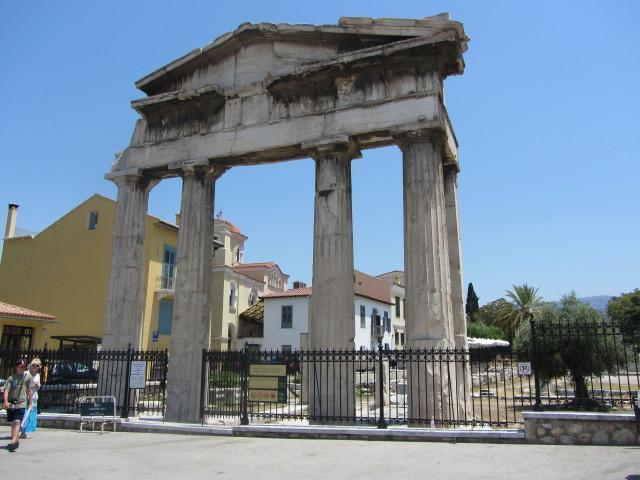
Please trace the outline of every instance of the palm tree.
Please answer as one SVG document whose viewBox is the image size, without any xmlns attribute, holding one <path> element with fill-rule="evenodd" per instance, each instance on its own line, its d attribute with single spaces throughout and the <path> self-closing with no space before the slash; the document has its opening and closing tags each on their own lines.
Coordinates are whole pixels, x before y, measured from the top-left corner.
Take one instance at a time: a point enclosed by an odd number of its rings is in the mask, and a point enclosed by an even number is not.
<svg viewBox="0 0 640 480">
<path fill-rule="evenodd" d="M 510 341 L 520 325 L 531 320 L 534 316 L 534 311 L 539 307 L 542 302 L 542 297 L 538 296 L 538 288 L 526 284 L 521 285 L 513 285 L 513 290 L 506 290 L 506 296 L 509 305 L 497 319 L 499 324 L 507 333 Z"/>
</svg>

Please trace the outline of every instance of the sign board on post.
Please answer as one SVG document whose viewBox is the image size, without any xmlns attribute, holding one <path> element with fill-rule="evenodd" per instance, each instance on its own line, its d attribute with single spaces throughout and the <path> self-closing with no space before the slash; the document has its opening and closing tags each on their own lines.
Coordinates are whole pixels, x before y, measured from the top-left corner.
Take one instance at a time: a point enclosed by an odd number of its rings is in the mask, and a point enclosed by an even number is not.
<svg viewBox="0 0 640 480">
<path fill-rule="evenodd" d="M 249 370 L 249 401 L 258 402 L 270 402 L 287 403 L 287 386 L 286 365 L 276 364 L 251 364 Z"/>
<path fill-rule="evenodd" d="M 532 370 L 531 363 L 529 362 L 519 362 L 518 365 L 518 374 L 521 376 L 528 376 L 532 375 Z"/>
<path fill-rule="evenodd" d="M 130 375 L 129 388 L 134 389 L 144 389 L 146 382 L 146 361 L 131 361 L 130 371 Z"/>
<path fill-rule="evenodd" d="M 159 338 L 159 332 L 158 330 L 154 330 L 152 333 L 152 341 L 153 343 L 157 343 Z"/>
</svg>

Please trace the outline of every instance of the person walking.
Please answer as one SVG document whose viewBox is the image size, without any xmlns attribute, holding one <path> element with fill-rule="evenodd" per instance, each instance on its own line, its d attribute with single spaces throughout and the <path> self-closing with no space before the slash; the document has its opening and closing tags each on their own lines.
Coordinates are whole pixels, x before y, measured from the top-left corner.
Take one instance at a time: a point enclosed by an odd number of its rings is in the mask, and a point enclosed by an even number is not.
<svg viewBox="0 0 640 480">
<path fill-rule="evenodd" d="M 40 359 L 36 357 L 31 362 L 29 366 L 29 373 L 32 378 L 31 389 L 32 387 L 32 406 L 27 411 L 21 423 L 21 432 L 20 439 L 26 439 L 30 438 L 29 433 L 35 432 L 37 427 L 38 401 L 38 390 L 40 389 L 41 385 L 40 375 L 41 363 Z"/>
<path fill-rule="evenodd" d="M 11 452 L 15 451 L 19 446 L 19 436 L 21 423 L 24 417 L 26 409 L 32 406 L 32 378 L 27 369 L 27 362 L 21 359 L 16 362 L 15 373 L 6 380 L 3 398 L 3 406 L 7 412 L 7 420 L 11 427 L 11 443 L 7 444 L 7 449 Z"/>
</svg>

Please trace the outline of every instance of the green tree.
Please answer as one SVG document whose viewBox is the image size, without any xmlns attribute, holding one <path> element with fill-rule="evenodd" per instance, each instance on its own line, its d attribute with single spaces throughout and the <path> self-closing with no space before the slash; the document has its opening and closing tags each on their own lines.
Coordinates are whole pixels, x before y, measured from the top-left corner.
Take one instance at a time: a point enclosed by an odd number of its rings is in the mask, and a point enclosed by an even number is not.
<svg viewBox="0 0 640 480">
<path fill-rule="evenodd" d="M 521 325 L 529 322 L 534 316 L 535 311 L 540 305 L 542 301 L 542 297 L 538 296 L 538 288 L 526 284 L 521 285 L 513 285 L 513 290 L 507 290 L 506 295 L 510 308 L 504 309 L 498 317 L 498 325 L 502 327 L 511 340 L 515 333 Z"/>
<path fill-rule="evenodd" d="M 474 318 L 474 316 L 479 309 L 479 299 L 475 292 L 474 288 L 472 283 L 470 282 L 468 286 L 468 289 L 466 302 L 465 311 L 469 320 L 472 321 Z"/>
<path fill-rule="evenodd" d="M 576 391 L 573 405 L 581 407 L 603 406 L 590 398 L 586 377 L 594 376 L 599 377 L 605 372 L 614 373 L 618 365 L 623 365 L 625 361 L 625 351 L 619 336 L 602 334 L 603 325 L 601 316 L 594 308 L 579 301 L 574 292 L 562 298 L 560 308 L 547 303 L 534 313 L 536 330 L 535 347 L 535 372 L 542 382 L 548 382 L 554 378 L 569 375 Z M 533 353 L 530 322 L 521 324 L 513 346 L 518 350 Z"/>
<path fill-rule="evenodd" d="M 474 321 L 481 322 L 488 326 L 500 326 L 500 319 L 505 313 L 511 311 L 511 305 L 504 298 L 500 298 L 482 306 L 474 316 Z"/>
<path fill-rule="evenodd" d="M 640 344 L 640 290 L 636 289 L 632 292 L 624 293 L 617 297 L 612 298 L 608 304 L 607 311 L 610 317 L 615 321 L 619 322 L 621 326 L 625 341 L 628 343 Z"/>
<path fill-rule="evenodd" d="M 504 339 L 505 335 L 503 331 L 499 327 L 492 325 L 487 325 L 483 323 L 474 321 L 475 322 L 469 322 L 467 326 L 467 336 L 474 338 Z"/>
</svg>

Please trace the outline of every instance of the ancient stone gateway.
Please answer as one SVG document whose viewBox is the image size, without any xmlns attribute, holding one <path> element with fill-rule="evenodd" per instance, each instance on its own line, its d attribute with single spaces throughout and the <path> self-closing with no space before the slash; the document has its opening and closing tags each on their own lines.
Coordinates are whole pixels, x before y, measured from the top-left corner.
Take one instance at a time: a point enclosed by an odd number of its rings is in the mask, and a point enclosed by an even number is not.
<svg viewBox="0 0 640 480">
<path fill-rule="evenodd" d="M 404 174 L 404 223 L 407 339 L 410 347 L 461 346 L 466 342 L 456 203 L 457 144 L 444 103 L 444 78 L 463 72 L 467 38 L 461 25 L 444 14 L 422 19 L 341 18 L 337 25 L 242 24 L 239 28 L 149 74 L 135 83 L 147 96 L 131 103 L 140 116 L 129 145 L 116 159 L 106 177 L 118 185 L 116 226 L 104 337 L 106 348 L 141 344 L 144 224 L 149 190 L 162 178 L 181 176 L 183 180 L 173 330 L 170 349 L 167 418 L 174 421 L 199 421 L 199 402 L 201 351 L 210 345 L 209 307 L 215 182 L 225 171 L 236 166 L 310 158 L 316 162 L 316 179 L 312 293 L 309 342 L 311 348 L 353 348 L 353 259 L 350 162 L 364 149 L 394 144 L 402 149 Z M 353 402 L 343 401 L 317 406 L 310 406 L 334 417 L 353 417 Z M 410 412 L 428 409 L 425 396 L 410 394 Z M 334 398 L 330 384 L 311 395 Z"/>
</svg>

